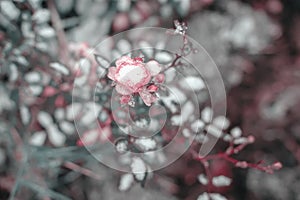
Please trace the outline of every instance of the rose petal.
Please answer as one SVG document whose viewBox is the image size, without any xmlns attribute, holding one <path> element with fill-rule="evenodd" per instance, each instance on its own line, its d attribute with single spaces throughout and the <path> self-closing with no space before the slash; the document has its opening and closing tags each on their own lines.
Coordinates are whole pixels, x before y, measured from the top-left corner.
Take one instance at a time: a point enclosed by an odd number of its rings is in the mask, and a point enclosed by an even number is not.
<svg viewBox="0 0 300 200">
<path fill-rule="evenodd" d="M 129 95 L 125 95 L 121 97 L 120 100 L 121 104 L 129 104 L 127 103 L 131 100 L 131 96 Z"/>
<path fill-rule="evenodd" d="M 110 67 L 108 73 L 107 77 L 108 75 L 108 79 L 109 77 L 111 80 L 115 80 L 116 67 Z"/>
<path fill-rule="evenodd" d="M 156 76 L 161 71 L 161 67 L 159 63 L 156 61 L 152 60 L 148 62 L 147 62 L 145 66 L 146 68 L 147 69 L 148 69 L 151 75 L 152 76 Z"/>
<path fill-rule="evenodd" d="M 129 95 L 133 93 L 133 91 L 129 88 L 125 87 L 120 84 L 117 84 L 116 87 L 115 86 L 117 92 L 122 95 Z"/>
<path fill-rule="evenodd" d="M 123 56 L 116 61 L 116 66 L 118 67 L 123 64 L 133 64 L 134 62 L 134 60 L 128 56 Z"/>
<path fill-rule="evenodd" d="M 124 64 L 118 68 L 117 69 L 115 79 L 116 77 L 116 82 L 117 82 L 123 85 L 128 88 L 130 88 L 134 91 L 136 92 L 139 88 L 145 85 L 150 81 L 151 77 L 151 76 L 148 70 L 144 67 L 142 63 L 136 63 L 132 65 L 130 65 Z"/>
<path fill-rule="evenodd" d="M 151 85 L 147 87 L 147 90 L 150 92 L 156 92 L 158 90 L 158 86 L 155 85 Z"/>
<path fill-rule="evenodd" d="M 165 79 L 165 75 L 163 74 L 157 74 L 159 75 L 155 76 L 155 80 L 154 78 L 155 82 L 159 83 L 163 83 Z"/>
<path fill-rule="evenodd" d="M 148 91 L 146 90 L 141 90 L 143 91 L 139 92 L 140 96 L 145 104 L 148 106 L 151 106 L 152 103 L 156 101 L 157 98 Z"/>
</svg>

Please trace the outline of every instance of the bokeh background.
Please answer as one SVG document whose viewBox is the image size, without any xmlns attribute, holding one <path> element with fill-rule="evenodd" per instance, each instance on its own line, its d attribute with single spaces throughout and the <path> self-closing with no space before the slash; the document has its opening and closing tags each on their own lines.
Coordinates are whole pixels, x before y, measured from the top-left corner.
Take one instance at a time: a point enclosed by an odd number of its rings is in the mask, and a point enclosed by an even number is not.
<svg viewBox="0 0 300 200">
<path fill-rule="evenodd" d="M 138 0 L 134 1 L 124 0 L 114 1 L 95 0 L 0 0 L 0 145 L 0 199 L 112 199 L 196 199 L 205 189 L 197 180 L 197 175 L 203 170 L 200 164 L 192 161 L 187 154 L 167 168 L 157 171 L 154 179 L 149 181 L 144 188 L 136 184 L 129 191 L 119 192 L 118 187 L 120 173 L 102 165 L 92 158 L 84 148 L 76 146 L 76 136 L 72 135 L 74 128 L 71 120 L 58 124 L 66 118 L 60 112 L 53 113 L 54 107 L 67 107 L 71 101 L 71 95 L 67 91 L 67 85 L 73 81 L 72 77 L 62 78 L 46 71 L 50 62 L 75 63 L 74 56 L 69 48 L 81 49 L 88 45 L 92 46 L 105 37 L 133 28 L 150 26 L 169 28 L 174 28 L 173 21 L 177 19 L 186 22 L 188 27 L 187 33 L 207 50 L 219 68 L 226 87 L 227 95 L 227 116 L 233 126 L 240 126 L 245 134 L 251 134 L 256 137 L 256 141 L 239 154 L 238 158 L 256 161 L 263 160 L 267 163 L 279 161 L 283 164 L 283 168 L 271 175 L 252 169 L 234 168 L 224 161 L 218 160 L 213 164 L 212 173 L 229 175 L 233 181 L 231 186 L 215 190 L 230 199 L 263 200 L 300 200 L 300 172 L 299 168 L 300 154 L 300 0 L 245 0 L 241 1 L 227 0 Z M 51 135 L 43 130 L 41 121 L 35 120 L 40 110 L 50 114 L 44 116 L 44 122 L 56 124 L 62 135 Z M 28 97 L 27 86 L 31 89 L 35 97 Z M 30 73 L 36 70 L 43 72 L 39 75 Z"/>
</svg>

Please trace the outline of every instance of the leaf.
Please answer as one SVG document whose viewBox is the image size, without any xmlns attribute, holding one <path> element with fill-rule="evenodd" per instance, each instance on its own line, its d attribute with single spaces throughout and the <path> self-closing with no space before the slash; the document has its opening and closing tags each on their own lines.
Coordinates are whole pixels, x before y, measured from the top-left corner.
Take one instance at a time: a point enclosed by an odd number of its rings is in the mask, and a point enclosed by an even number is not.
<svg viewBox="0 0 300 200">
<path fill-rule="evenodd" d="M 50 141 L 53 145 L 57 147 L 62 146 L 64 145 L 66 140 L 66 136 L 60 131 L 59 130 L 57 126 L 53 124 L 54 125 L 52 125 L 48 127 L 47 126 L 48 137 Z"/>
<path fill-rule="evenodd" d="M 141 150 L 146 151 L 152 150 L 156 148 L 156 141 L 151 138 L 139 138 L 135 140 L 135 143 Z"/>
<path fill-rule="evenodd" d="M 28 107 L 24 106 L 20 106 L 20 113 L 22 122 L 24 125 L 28 125 L 31 119 L 31 115 L 29 110 Z"/>
<path fill-rule="evenodd" d="M 46 132 L 44 131 L 40 131 L 36 132 L 31 136 L 29 140 L 29 144 L 33 145 L 34 146 L 42 146 L 44 143 L 46 139 Z"/>
<path fill-rule="evenodd" d="M 118 187 L 120 191 L 125 191 L 129 189 L 133 183 L 134 182 L 134 178 L 132 174 L 127 173 L 127 174 L 122 175 L 120 180 L 119 187 Z"/>
<path fill-rule="evenodd" d="M 156 52 L 155 59 L 155 60 L 162 64 L 167 64 L 171 62 L 173 58 L 173 57 L 170 53 L 166 52 L 158 52 L 157 54 Z"/>
<path fill-rule="evenodd" d="M 105 58 L 102 56 L 98 54 L 94 54 L 95 59 L 96 61 L 100 66 L 101 67 L 105 68 L 106 69 L 110 66 L 110 62 Z"/>
<path fill-rule="evenodd" d="M 200 174 L 198 177 L 198 180 L 201 184 L 206 185 L 208 184 L 208 180 L 206 176 L 204 174 Z"/>
<path fill-rule="evenodd" d="M 179 81 L 181 82 L 179 83 L 182 87 L 183 88 L 190 91 L 199 91 L 205 88 L 205 84 L 203 80 L 199 77 L 194 76 L 190 76 L 185 78 Z"/>
<path fill-rule="evenodd" d="M 44 23 L 48 22 L 50 18 L 50 14 L 49 10 L 45 9 L 40 9 L 38 10 L 33 14 L 32 19 L 38 23 Z"/>
<path fill-rule="evenodd" d="M 58 72 L 64 75 L 69 75 L 70 72 L 69 71 L 67 67 L 57 62 L 53 62 L 52 64 L 51 62 L 49 66 Z"/>
<path fill-rule="evenodd" d="M 0 4 L 0 9 L 2 13 L 3 11 L 3 14 L 12 20 L 16 20 L 19 16 L 20 14 L 20 10 L 16 7 L 12 1 L 1 1 Z"/>
<path fill-rule="evenodd" d="M 219 176 L 213 177 L 212 182 L 213 185 L 217 187 L 221 187 L 228 186 L 231 184 L 232 180 L 229 178 L 225 176 L 221 175 Z"/>
<path fill-rule="evenodd" d="M 201 112 L 201 117 L 204 122 L 209 123 L 212 119 L 213 113 L 211 108 L 209 107 L 205 107 Z"/>
<path fill-rule="evenodd" d="M 147 170 L 146 165 L 142 159 L 138 157 L 133 157 L 132 159 L 131 170 L 135 177 L 138 181 L 143 181 L 146 176 Z"/>
<path fill-rule="evenodd" d="M 209 134 L 217 138 L 221 137 L 223 134 L 223 132 L 219 129 L 215 127 L 216 126 L 210 124 L 210 125 L 207 126 L 206 129 Z"/>
<path fill-rule="evenodd" d="M 47 39 L 52 38 L 55 36 L 55 32 L 53 28 L 49 26 L 44 26 L 46 27 L 42 27 L 37 30 L 38 35 L 40 35 L 42 37 Z"/>
<path fill-rule="evenodd" d="M 25 81 L 27 81 L 29 83 L 39 83 L 42 79 L 42 77 L 40 73 L 38 72 L 32 71 L 34 72 L 31 72 L 27 73 L 24 77 Z"/>
<path fill-rule="evenodd" d="M 242 133 L 241 129 L 238 127 L 233 127 L 235 128 L 231 129 L 230 133 L 234 138 L 238 138 L 241 137 Z"/>
</svg>

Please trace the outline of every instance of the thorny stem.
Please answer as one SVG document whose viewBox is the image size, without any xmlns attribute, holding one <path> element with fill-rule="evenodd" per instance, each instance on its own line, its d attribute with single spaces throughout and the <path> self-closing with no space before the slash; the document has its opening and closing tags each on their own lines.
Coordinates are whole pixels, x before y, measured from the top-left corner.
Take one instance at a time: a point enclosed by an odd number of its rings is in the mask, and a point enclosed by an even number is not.
<svg viewBox="0 0 300 200">
<path fill-rule="evenodd" d="M 275 171 L 273 170 L 277 170 L 281 168 L 281 163 L 277 162 L 272 165 L 263 166 L 262 163 L 262 162 L 255 163 L 251 163 L 246 161 L 241 161 L 231 157 L 232 155 L 237 153 L 241 151 L 248 143 L 244 144 L 243 144 L 236 146 L 238 147 L 233 147 L 231 144 L 230 146 L 225 152 L 221 152 L 216 154 L 210 155 L 204 157 L 200 157 L 195 151 L 191 153 L 193 153 L 194 159 L 200 161 L 204 166 L 205 167 L 204 163 L 205 163 L 211 160 L 219 159 L 223 159 L 233 164 L 237 167 L 244 168 L 252 168 L 260 170 L 265 172 L 271 174 Z M 211 181 L 208 178 L 209 182 Z M 207 171 L 207 170 L 208 169 L 204 170 Z"/>
</svg>

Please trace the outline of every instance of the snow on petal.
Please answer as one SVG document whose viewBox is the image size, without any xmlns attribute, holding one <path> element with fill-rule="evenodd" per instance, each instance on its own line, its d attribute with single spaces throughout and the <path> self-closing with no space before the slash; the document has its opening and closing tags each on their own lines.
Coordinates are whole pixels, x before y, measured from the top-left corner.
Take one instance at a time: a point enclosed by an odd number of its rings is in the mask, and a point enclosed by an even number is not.
<svg viewBox="0 0 300 200">
<path fill-rule="evenodd" d="M 118 84 L 117 84 L 115 88 L 118 93 L 122 95 L 129 95 L 133 93 L 133 91 L 132 90 L 128 88 L 123 86 L 124 85 Z"/>
</svg>

